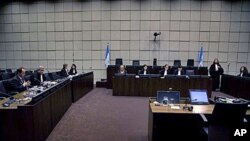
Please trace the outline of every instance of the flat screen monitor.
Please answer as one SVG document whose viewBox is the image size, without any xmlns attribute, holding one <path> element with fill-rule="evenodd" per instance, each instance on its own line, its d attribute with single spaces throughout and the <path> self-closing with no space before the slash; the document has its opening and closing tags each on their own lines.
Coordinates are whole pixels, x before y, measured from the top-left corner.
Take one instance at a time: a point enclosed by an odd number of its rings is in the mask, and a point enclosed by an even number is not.
<svg viewBox="0 0 250 141">
<path fill-rule="evenodd" d="M 186 75 L 194 75 L 194 70 L 186 70 Z"/>
<path fill-rule="evenodd" d="M 191 104 L 196 105 L 205 105 L 209 104 L 209 102 L 207 94 L 207 90 L 194 89 L 190 89 L 189 92 L 190 100 Z"/>
<path fill-rule="evenodd" d="M 162 103 L 165 101 L 168 101 L 168 103 L 175 104 L 181 103 L 180 102 L 180 92 L 178 91 L 157 91 L 157 102 Z"/>
</svg>

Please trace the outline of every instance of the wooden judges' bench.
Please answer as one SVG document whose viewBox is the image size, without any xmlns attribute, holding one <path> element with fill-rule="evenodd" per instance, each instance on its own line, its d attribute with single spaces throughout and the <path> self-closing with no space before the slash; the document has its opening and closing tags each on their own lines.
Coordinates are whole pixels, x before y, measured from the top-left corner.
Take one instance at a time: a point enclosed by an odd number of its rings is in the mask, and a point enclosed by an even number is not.
<svg viewBox="0 0 250 141">
<path fill-rule="evenodd" d="M 107 81 L 106 88 L 111 89 L 112 89 L 113 85 L 112 84 L 112 79 L 115 73 L 117 73 L 119 69 L 119 66 L 113 65 L 109 65 L 107 69 Z M 206 67 L 191 67 L 183 66 L 183 70 L 185 71 L 186 70 L 194 70 L 195 75 L 208 75 L 208 68 Z M 142 69 L 144 67 L 142 66 L 136 66 L 126 65 L 126 67 L 127 73 L 132 74 L 138 74 L 138 71 Z M 159 74 L 160 70 L 164 69 L 163 68 L 162 66 L 148 66 L 148 68 L 150 72 L 150 74 Z M 173 66 L 172 68 L 171 66 L 171 72 L 175 72 L 173 71 L 177 68 Z"/>
<path fill-rule="evenodd" d="M 144 77 L 136 78 L 136 77 L 132 75 L 125 76 L 119 75 L 121 76 L 114 76 L 113 79 L 113 95 L 116 96 L 141 96 L 152 97 L 156 97 L 157 91 L 160 90 L 169 90 L 170 87 L 171 89 L 176 91 L 180 91 L 181 97 L 188 97 L 188 90 L 191 89 L 206 89 L 208 92 L 208 96 L 211 97 L 212 87 L 212 79 L 208 76 L 204 75 L 182 76 L 169 75 L 163 78 L 157 77 Z"/>
</svg>

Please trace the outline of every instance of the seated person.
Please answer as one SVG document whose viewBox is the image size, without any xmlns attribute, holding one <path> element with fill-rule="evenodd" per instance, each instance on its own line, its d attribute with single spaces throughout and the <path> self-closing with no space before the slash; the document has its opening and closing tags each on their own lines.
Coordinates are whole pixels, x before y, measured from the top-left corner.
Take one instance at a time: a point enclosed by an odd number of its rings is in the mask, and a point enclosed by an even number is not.
<svg viewBox="0 0 250 141">
<path fill-rule="evenodd" d="M 11 88 L 15 91 L 21 92 L 27 90 L 30 85 L 30 81 L 25 81 L 24 78 L 26 70 L 22 67 L 21 67 L 17 69 L 17 75 L 12 78 L 10 82 L 10 84 Z"/>
<path fill-rule="evenodd" d="M 125 67 L 124 65 L 120 65 L 118 72 L 118 74 L 127 74 L 127 70 L 126 72 Z"/>
<path fill-rule="evenodd" d="M 237 76 L 244 77 L 248 77 L 248 71 L 246 67 L 245 66 L 241 66 L 240 70 L 240 74 Z"/>
<path fill-rule="evenodd" d="M 69 75 L 76 75 L 77 74 L 76 65 L 74 64 L 73 63 L 69 72 Z"/>
<path fill-rule="evenodd" d="M 63 68 L 61 69 L 60 74 L 61 76 L 65 77 L 69 76 L 68 70 L 67 66 L 68 68 L 68 64 L 63 64 Z"/>
<path fill-rule="evenodd" d="M 149 71 L 149 70 L 146 64 L 144 64 L 143 67 L 143 69 L 139 71 L 139 75 L 145 75 L 150 74 Z"/>
<path fill-rule="evenodd" d="M 181 66 L 179 65 L 178 67 L 174 72 L 175 75 L 185 75 L 185 73 Z"/>
<path fill-rule="evenodd" d="M 169 74 L 171 74 L 171 72 L 170 68 L 168 64 L 165 64 L 164 67 L 160 72 L 161 77 L 163 77 Z"/>
<path fill-rule="evenodd" d="M 32 86 L 39 85 L 41 85 L 45 80 L 46 82 L 46 78 L 44 74 L 44 67 L 42 66 L 38 66 L 40 67 L 36 70 L 38 71 L 36 71 L 32 74 L 30 80 L 31 78 L 31 82 Z"/>
</svg>

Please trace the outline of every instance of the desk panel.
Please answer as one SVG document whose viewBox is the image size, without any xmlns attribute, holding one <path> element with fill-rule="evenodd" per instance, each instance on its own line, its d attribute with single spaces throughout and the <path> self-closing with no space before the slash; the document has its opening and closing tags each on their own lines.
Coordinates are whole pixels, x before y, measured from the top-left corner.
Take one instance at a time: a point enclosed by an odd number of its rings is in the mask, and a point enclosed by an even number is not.
<svg viewBox="0 0 250 141">
<path fill-rule="evenodd" d="M 57 88 L 50 93 L 46 95 L 38 101 L 28 103 L 24 105 L 20 105 L 15 108 L 8 108 L 0 107 L 0 136 L 1 139 L 11 141 L 44 141 L 48 136 L 64 114 L 70 106 L 72 102 L 71 93 L 71 87 L 69 79 L 67 79 L 56 86 Z"/>
<path fill-rule="evenodd" d="M 88 72 L 90 73 L 79 74 L 78 76 L 74 76 L 72 79 L 71 85 L 72 91 L 72 101 L 75 102 L 92 90 L 94 87 L 93 83 L 93 79 L 94 77 L 93 72 Z"/>
<path fill-rule="evenodd" d="M 114 65 L 109 65 L 107 69 L 106 78 L 107 76 L 107 88 L 112 89 L 113 85 L 112 79 L 114 75 L 114 74 L 118 72 L 119 67 Z M 184 71 L 188 69 L 194 70 L 194 73 L 197 75 L 208 75 L 208 71 L 207 67 L 185 67 L 184 65 L 183 69 Z M 138 74 L 138 71 L 142 69 L 144 67 L 142 66 L 133 66 L 127 65 L 126 68 L 127 72 L 131 74 Z M 161 66 L 148 66 L 148 68 L 151 74 L 159 74 L 159 73 L 162 68 Z M 171 70 L 172 73 L 176 68 L 177 67 L 172 67 Z"/>
<path fill-rule="evenodd" d="M 223 74 L 221 80 L 221 90 L 222 92 L 227 94 L 238 98 L 242 98 L 248 100 L 250 100 L 250 93 L 249 95 L 250 89 L 250 77 L 242 77 L 229 75 Z"/>
<path fill-rule="evenodd" d="M 208 92 L 208 96 L 211 97 L 212 87 L 212 81 L 210 77 L 206 76 L 207 77 L 199 76 L 190 77 L 182 76 L 173 76 L 164 78 L 152 77 L 153 78 L 147 77 L 140 78 L 121 76 L 114 76 L 113 79 L 113 95 L 116 96 L 138 96 L 151 97 L 155 97 L 158 90 L 169 90 L 169 88 L 173 88 L 171 89 L 174 90 L 180 91 L 181 95 L 181 97 L 188 97 L 188 90 L 191 89 L 206 89 Z"/>
</svg>

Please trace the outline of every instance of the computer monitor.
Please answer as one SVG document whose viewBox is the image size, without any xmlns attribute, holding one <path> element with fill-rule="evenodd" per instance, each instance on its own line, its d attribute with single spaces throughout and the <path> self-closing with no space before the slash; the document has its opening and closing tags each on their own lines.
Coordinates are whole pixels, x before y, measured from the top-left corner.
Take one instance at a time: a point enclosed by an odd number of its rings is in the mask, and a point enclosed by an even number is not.
<svg viewBox="0 0 250 141">
<path fill-rule="evenodd" d="M 186 75 L 194 75 L 194 70 L 186 70 Z"/>
<path fill-rule="evenodd" d="M 163 101 L 166 100 L 170 103 L 172 104 L 176 104 L 180 103 L 180 92 L 178 91 L 157 91 L 157 102 L 161 103 L 165 102 Z"/>
<path fill-rule="evenodd" d="M 190 99 L 190 103 L 194 105 L 205 105 L 209 104 L 208 96 L 207 94 L 207 90 L 194 89 L 190 89 L 189 92 Z"/>
</svg>

